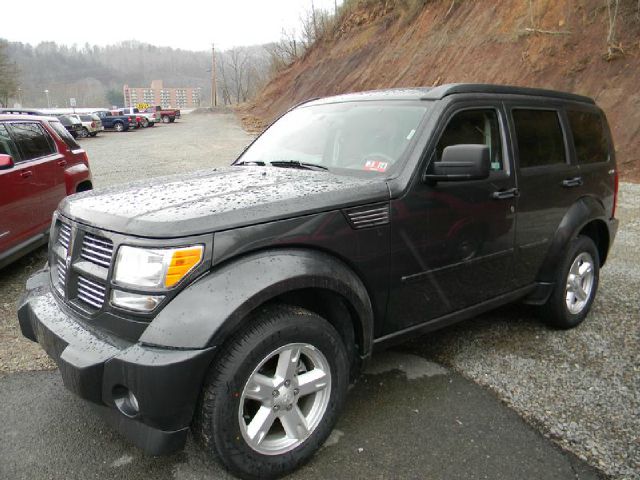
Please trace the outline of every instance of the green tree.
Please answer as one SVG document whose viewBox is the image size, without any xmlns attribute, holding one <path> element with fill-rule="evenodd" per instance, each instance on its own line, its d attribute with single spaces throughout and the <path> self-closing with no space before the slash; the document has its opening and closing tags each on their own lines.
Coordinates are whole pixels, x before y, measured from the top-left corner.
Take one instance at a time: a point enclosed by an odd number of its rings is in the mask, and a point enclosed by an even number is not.
<svg viewBox="0 0 640 480">
<path fill-rule="evenodd" d="M 111 89 L 106 92 L 106 99 L 110 106 L 124 106 L 124 97 L 123 92 L 115 89 Z"/>
<path fill-rule="evenodd" d="M 8 48 L 7 42 L 0 40 L 0 106 L 8 106 L 9 98 L 16 94 L 18 86 L 18 79 L 19 75 L 17 65 L 16 63 L 11 61 L 7 52 Z"/>
</svg>

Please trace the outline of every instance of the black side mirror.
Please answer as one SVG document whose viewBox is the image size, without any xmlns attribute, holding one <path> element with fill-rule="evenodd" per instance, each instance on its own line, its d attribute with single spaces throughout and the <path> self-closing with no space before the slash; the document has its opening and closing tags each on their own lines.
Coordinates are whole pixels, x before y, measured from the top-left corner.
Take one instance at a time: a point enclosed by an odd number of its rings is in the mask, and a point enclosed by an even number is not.
<svg viewBox="0 0 640 480">
<path fill-rule="evenodd" d="M 13 158 L 9 155 L 4 154 L 0 154 L 0 170 L 5 170 L 13 168 L 15 164 Z"/>
<path fill-rule="evenodd" d="M 443 152 L 441 161 L 432 163 L 428 171 L 424 177 L 425 180 L 437 181 L 453 181 L 476 180 L 488 178 L 490 171 L 490 150 L 488 146 L 477 144 L 463 144 L 446 147 Z"/>
</svg>

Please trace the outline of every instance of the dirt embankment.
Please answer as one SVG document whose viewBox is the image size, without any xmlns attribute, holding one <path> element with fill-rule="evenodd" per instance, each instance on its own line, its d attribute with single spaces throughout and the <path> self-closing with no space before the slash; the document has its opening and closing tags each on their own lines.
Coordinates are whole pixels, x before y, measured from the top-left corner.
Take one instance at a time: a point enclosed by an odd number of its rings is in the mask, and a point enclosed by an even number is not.
<svg viewBox="0 0 640 480">
<path fill-rule="evenodd" d="M 251 104 L 240 109 L 246 126 L 259 130 L 292 105 L 309 98 L 354 91 L 401 86 L 429 86 L 452 82 L 481 82 L 532 86 L 570 91 L 593 97 L 606 112 L 612 127 L 623 178 L 628 181 L 640 181 L 640 92 L 640 17 L 637 2 L 621 0 L 616 26 L 616 48 L 608 55 L 607 40 L 609 24 L 606 2 L 599 0 L 505 0 L 474 2 L 443 0 L 426 1 L 423 8 L 412 11 L 401 6 L 410 2 L 399 0 L 361 0 L 346 8 L 335 28 L 308 51 L 305 56 L 280 73 Z"/>
</svg>

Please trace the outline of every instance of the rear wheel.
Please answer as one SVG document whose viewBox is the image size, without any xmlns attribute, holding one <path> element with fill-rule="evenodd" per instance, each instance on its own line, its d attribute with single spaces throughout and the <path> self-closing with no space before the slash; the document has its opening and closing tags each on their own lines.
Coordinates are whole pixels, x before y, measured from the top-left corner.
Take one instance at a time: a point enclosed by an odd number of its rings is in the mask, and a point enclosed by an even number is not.
<svg viewBox="0 0 640 480">
<path fill-rule="evenodd" d="M 592 239 L 585 236 L 579 236 L 570 243 L 565 257 L 558 270 L 554 289 L 549 299 L 542 309 L 543 317 L 546 323 L 555 328 L 566 329 L 572 328 L 580 324 L 586 317 L 594 300 L 597 291 L 599 280 L 599 270 L 600 262 L 597 248 Z"/>
<path fill-rule="evenodd" d="M 169 118 L 169 122 L 172 123 L 176 122 L 175 121 L 175 117 L 173 118 Z"/>
<path fill-rule="evenodd" d="M 285 306 L 263 309 L 226 347 L 215 362 L 204 386 L 199 412 L 194 425 L 197 435 L 208 448 L 217 454 L 227 468 L 242 479 L 274 478 L 287 474 L 307 461 L 324 442 L 330 433 L 344 404 L 348 383 L 349 363 L 345 346 L 338 332 L 324 319 L 303 309 Z"/>
<path fill-rule="evenodd" d="M 148 119 L 143 117 L 142 120 L 142 126 L 143 128 L 147 128 L 149 125 L 149 121 Z"/>
<path fill-rule="evenodd" d="M 161 117 L 162 122 L 165 123 L 169 123 L 170 120 L 168 116 L 165 115 Z"/>
<path fill-rule="evenodd" d="M 119 122 L 117 122 L 114 124 L 114 128 L 117 132 L 121 132 L 124 130 L 124 126 L 123 123 Z"/>
<path fill-rule="evenodd" d="M 85 138 L 89 137 L 90 134 L 87 128 L 85 127 L 83 127 L 81 133 L 80 131 L 80 136 L 81 138 Z"/>
</svg>

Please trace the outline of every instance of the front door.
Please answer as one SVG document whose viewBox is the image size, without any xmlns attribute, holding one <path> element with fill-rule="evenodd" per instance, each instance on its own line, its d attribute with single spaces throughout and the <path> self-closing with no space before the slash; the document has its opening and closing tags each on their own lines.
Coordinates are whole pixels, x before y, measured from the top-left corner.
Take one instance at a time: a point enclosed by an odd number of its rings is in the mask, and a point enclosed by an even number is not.
<svg viewBox="0 0 640 480">
<path fill-rule="evenodd" d="M 513 254 L 515 230 L 515 201 L 517 194 L 514 172 L 505 136 L 506 124 L 503 110 L 499 103 L 488 104 L 476 105 L 471 104 L 459 105 L 445 114 L 441 125 L 447 125 L 435 134 L 439 140 L 433 150 L 426 157 L 427 163 L 440 161 L 444 148 L 451 145 L 468 144 L 482 144 L 490 147 L 491 171 L 489 178 L 482 180 L 428 183 L 419 178 L 405 197 L 392 202 L 391 287 L 385 334 L 428 321 L 471 306 L 506 292 L 512 288 L 513 274 Z"/>
</svg>

